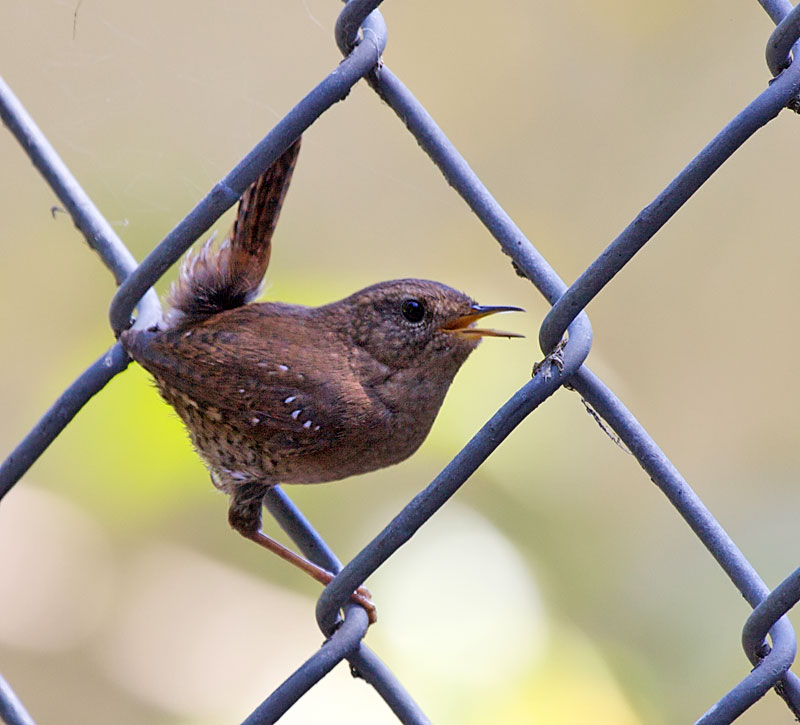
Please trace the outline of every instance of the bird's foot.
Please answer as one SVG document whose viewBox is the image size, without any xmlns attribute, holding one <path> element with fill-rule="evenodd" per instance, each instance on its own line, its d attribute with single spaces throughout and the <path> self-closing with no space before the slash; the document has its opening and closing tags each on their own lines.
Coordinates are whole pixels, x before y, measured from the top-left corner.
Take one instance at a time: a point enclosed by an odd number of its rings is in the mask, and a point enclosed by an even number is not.
<svg viewBox="0 0 800 725">
<path fill-rule="evenodd" d="M 259 530 L 240 529 L 239 531 L 247 538 L 267 549 L 304 571 L 326 587 L 336 576 L 331 572 L 305 559 L 268 536 Z M 377 610 L 371 599 L 371 593 L 363 586 L 357 589 L 351 596 L 350 600 L 363 607 L 367 612 L 370 625 L 377 621 Z"/>
<path fill-rule="evenodd" d="M 372 601 L 372 596 L 368 589 L 362 586 L 357 589 L 351 596 L 351 601 L 363 607 L 367 613 L 370 625 L 377 623 L 377 610 L 375 605 Z"/>
</svg>

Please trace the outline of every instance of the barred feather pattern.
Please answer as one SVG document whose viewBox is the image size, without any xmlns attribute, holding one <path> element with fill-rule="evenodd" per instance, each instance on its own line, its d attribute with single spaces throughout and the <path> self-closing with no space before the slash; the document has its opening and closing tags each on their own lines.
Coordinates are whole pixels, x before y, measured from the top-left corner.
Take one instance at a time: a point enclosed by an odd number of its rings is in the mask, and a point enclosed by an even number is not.
<svg viewBox="0 0 800 725">
<path fill-rule="evenodd" d="M 169 309 L 166 318 L 167 327 L 175 327 L 185 323 L 198 321 L 225 310 L 242 306 L 258 297 L 269 262 L 272 238 L 299 152 L 300 142 L 300 137 L 243 193 L 231 233 L 222 243 L 216 244 L 213 234 L 197 252 L 190 250 L 182 262 L 177 281 L 173 283 L 167 298 Z"/>
</svg>

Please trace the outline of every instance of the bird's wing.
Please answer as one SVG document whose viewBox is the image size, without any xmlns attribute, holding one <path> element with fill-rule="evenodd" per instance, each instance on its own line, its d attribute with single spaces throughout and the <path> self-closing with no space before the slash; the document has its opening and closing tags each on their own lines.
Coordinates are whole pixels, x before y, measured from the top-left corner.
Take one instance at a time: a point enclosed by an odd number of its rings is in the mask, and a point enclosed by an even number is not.
<svg viewBox="0 0 800 725">
<path fill-rule="evenodd" d="M 294 434 L 304 439 L 324 433 L 326 438 L 335 440 L 346 425 L 354 425 L 353 417 L 368 401 L 362 387 L 355 381 L 346 359 L 335 346 L 315 348 L 313 361 L 308 359 L 311 350 L 286 340 L 272 339 L 268 345 L 257 344 L 254 348 L 252 330 L 245 334 L 229 329 L 214 329 L 206 324 L 187 329 L 172 329 L 157 333 L 128 331 L 123 338 L 126 348 L 133 358 L 153 374 L 168 400 L 177 393 L 183 396 L 183 404 L 196 406 L 202 410 L 214 410 L 227 419 L 262 432 L 265 437 L 278 433 Z M 247 308 L 234 311 L 243 314 Z"/>
</svg>

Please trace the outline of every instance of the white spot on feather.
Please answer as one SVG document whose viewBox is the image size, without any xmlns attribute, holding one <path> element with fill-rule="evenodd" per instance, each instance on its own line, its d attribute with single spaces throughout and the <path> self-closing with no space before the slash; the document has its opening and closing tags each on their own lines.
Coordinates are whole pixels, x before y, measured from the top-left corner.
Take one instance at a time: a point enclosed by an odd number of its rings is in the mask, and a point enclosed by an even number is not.
<svg viewBox="0 0 800 725">
<path fill-rule="evenodd" d="M 225 467 L 220 468 L 226 476 L 235 481 L 242 482 L 247 481 L 249 477 L 245 473 Z"/>
</svg>

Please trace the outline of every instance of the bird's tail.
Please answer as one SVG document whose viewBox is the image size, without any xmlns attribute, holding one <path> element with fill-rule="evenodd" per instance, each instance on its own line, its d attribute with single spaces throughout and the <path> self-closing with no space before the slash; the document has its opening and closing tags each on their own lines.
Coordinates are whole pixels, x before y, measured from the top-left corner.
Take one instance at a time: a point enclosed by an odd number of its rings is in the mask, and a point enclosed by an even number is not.
<svg viewBox="0 0 800 725">
<path fill-rule="evenodd" d="M 259 294 L 270 258 L 271 240 L 292 175 L 300 147 L 299 137 L 245 192 L 240 201 L 236 219 L 230 234 L 221 244 L 215 244 L 213 235 L 196 253 L 190 250 L 182 263 L 177 281 L 173 283 L 167 299 L 170 308 L 166 319 L 168 328 L 187 322 L 197 321 L 219 312 L 245 305 Z"/>
</svg>

